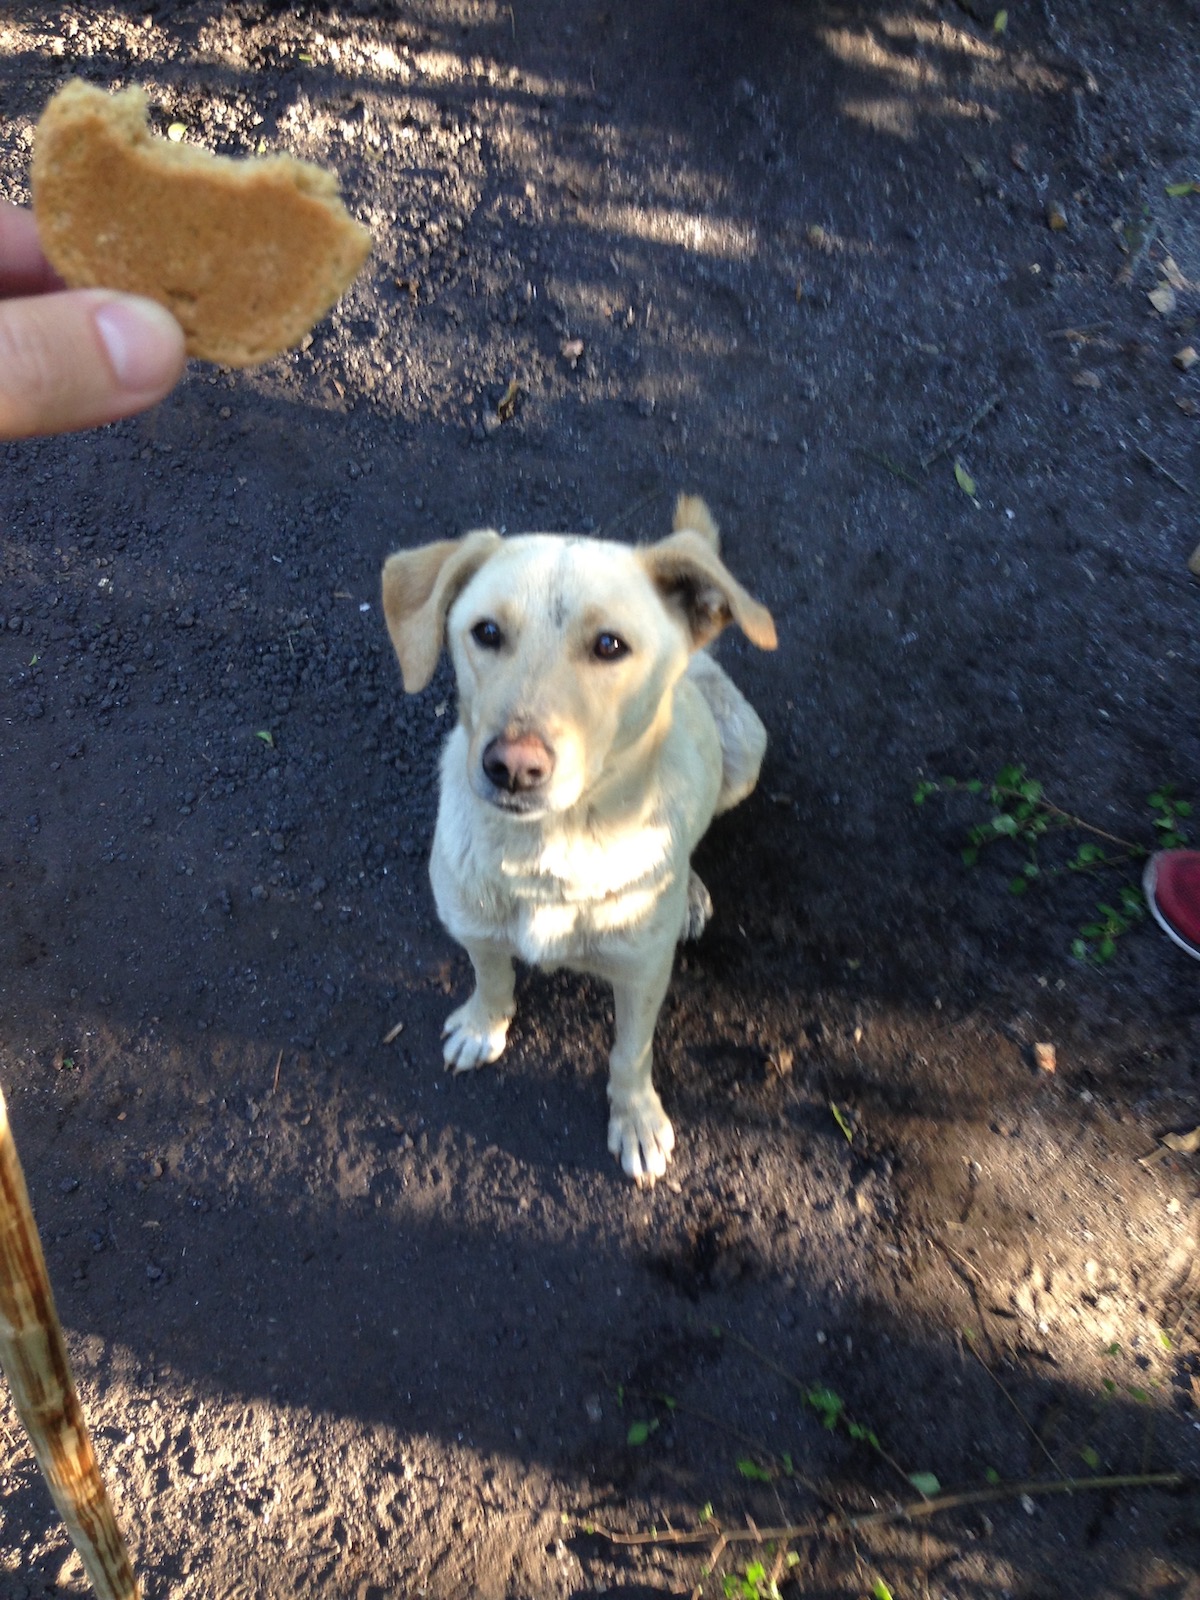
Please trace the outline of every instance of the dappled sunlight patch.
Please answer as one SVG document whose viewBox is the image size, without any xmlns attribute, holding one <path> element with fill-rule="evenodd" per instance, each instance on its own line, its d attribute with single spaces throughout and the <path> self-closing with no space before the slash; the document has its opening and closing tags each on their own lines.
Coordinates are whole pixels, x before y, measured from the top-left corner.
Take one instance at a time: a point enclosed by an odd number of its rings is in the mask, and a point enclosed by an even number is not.
<svg viewBox="0 0 1200 1600">
<path fill-rule="evenodd" d="M 676 210 L 659 205 L 607 204 L 602 203 L 580 218 L 581 223 L 600 232 L 623 235 L 648 242 L 681 247 L 691 253 L 731 260 L 744 259 L 753 255 L 758 248 L 758 233 L 753 226 L 733 219 Z"/>
<path fill-rule="evenodd" d="M 270 1594 L 338 1592 L 348 1569 L 357 1573 L 360 1594 L 374 1581 L 391 1593 L 398 1579 L 421 1585 L 436 1572 L 442 1594 L 456 1582 L 464 1594 L 503 1575 L 513 1563 L 540 1554 L 562 1525 L 557 1512 L 530 1513 L 506 1539 L 497 1539 L 493 1521 L 510 1483 L 535 1481 L 543 1502 L 554 1490 L 546 1472 L 526 1459 L 477 1447 L 462 1435 L 451 1441 L 382 1421 L 348 1436 L 344 1417 L 233 1386 L 194 1384 L 146 1352 L 84 1334 L 70 1338 L 81 1396 L 103 1473 L 145 1591 L 195 1600 L 217 1593 L 239 1600 Z M 61 1525 L 49 1509 L 35 1520 L 6 1515 L 0 1558 L 0 1586 L 46 1573 L 69 1594 L 92 1594 Z M 23 1489 L 29 1473 L 22 1430 L 0 1385 L 0 1480 Z M 404 1375 L 397 1373 L 397 1401 L 407 1405 Z M 167 1530 L 183 1525 L 190 1531 L 182 1543 Z M 588 1488 L 582 1477 L 570 1488 L 582 1499 Z M 409 1541 L 418 1533 L 422 1553 L 409 1553 Z"/>
<path fill-rule="evenodd" d="M 867 28 L 833 27 L 816 30 L 828 50 L 847 66 L 891 81 L 897 94 L 847 96 L 841 106 L 847 116 L 879 132 L 905 139 L 916 138 L 923 118 L 996 121 L 1000 113 L 983 99 L 954 92 L 953 84 L 966 83 L 981 96 L 998 97 L 1013 93 L 1060 93 L 1068 86 L 1064 76 L 1027 56 L 945 23 L 910 17 L 883 17 Z"/>
<path fill-rule="evenodd" d="M 997 121 L 997 112 L 976 102 L 957 100 L 950 97 L 918 97 L 906 99 L 898 96 L 876 97 L 848 98 L 842 102 L 842 110 L 850 118 L 880 132 L 907 139 L 915 139 L 920 132 L 922 116 L 932 115 L 963 120 Z"/>
<path fill-rule="evenodd" d="M 879 18 L 877 25 L 882 33 L 894 40 L 908 40 L 952 54 L 957 54 L 970 58 L 994 62 L 1002 59 L 1003 52 L 998 44 L 980 38 L 943 20 L 932 20 L 910 16 L 885 16 Z"/>
<path fill-rule="evenodd" d="M 889 49 L 879 41 L 870 29 L 829 28 L 819 30 L 819 36 L 831 52 L 847 64 L 887 76 L 899 83 L 922 89 L 941 87 L 944 82 L 943 74 L 928 61 Z"/>
</svg>

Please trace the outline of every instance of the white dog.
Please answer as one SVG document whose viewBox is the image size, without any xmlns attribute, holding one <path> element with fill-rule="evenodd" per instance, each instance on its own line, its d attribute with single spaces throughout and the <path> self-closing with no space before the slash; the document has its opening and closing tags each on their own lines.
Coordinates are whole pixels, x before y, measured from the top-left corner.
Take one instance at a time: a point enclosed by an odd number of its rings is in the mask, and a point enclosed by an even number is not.
<svg viewBox="0 0 1200 1600">
<path fill-rule="evenodd" d="M 703 501 L 684 495 L 677 504 L 672 536 L 636 549 L 595 538 L 535 534 L 505 539 L 490 530 L 393 554 L 383 569 L 383 605 L 407 692 L 426 687 L 446 639 L 457 675 L 458 721 L 442 753 L 440 802 L 430 870 L 439 917 L 472 959 L 476 989 L 443 1027 L 445 1064 L 460 1072 L 499 1058 L 514 1011 L 514 957 L 548 968 L 562 965 L 606 979 L 614 990 L 615 1030 L 609 1076 L 609 1147 L 635 1182 L 650 1184 L 665 1171 L 675 1137 L 651 1078 L 651 1041 L 679 939 L 700 933 L 712 908 L 707 892 L 690 868 L 690 856 L 714 815 L 733 806 L 754 788 L 767 741 L 762 722 L 704 647 L 732 620 L 763 650 L 777 644 L 773 618 L 735 580 L 719 559 L 717 530 Z"/>
</svg>

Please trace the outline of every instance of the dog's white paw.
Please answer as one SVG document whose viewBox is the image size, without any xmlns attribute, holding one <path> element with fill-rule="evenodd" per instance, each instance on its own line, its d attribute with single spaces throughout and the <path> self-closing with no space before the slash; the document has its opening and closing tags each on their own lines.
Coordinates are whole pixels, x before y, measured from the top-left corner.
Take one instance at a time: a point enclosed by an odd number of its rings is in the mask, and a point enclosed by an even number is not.
<svg viewBox="0 0 1200 1600">
<path fill-rule="evenodd" d="M 707 888 L 694 869 L 689 869 L 686 912 L 680 940 L 695 940 L 700 937 L 713 913 L 713 904 Z"/>
<path fill-rule="evenodd" d="M 619 1158 L 623 1170 L 640 1187 L 651 1187 L 665 1172 L 675 1143 L 673 1127 L 656 1092 L 651 1088 L 612 1105 L 608 1133 L 608 1146 L 611 1153 Z"/>
<path fill-rule="evenodd" d="M 446 1067 L 456 1073 L 469 1071 L 488 1064 L 499 1058 L 505 1047 L 511 1016 L 490 1017 L 478 1003 L 476 995 L 451 1014 L 443 1026 L 443 1054 Z"/>
</svg>

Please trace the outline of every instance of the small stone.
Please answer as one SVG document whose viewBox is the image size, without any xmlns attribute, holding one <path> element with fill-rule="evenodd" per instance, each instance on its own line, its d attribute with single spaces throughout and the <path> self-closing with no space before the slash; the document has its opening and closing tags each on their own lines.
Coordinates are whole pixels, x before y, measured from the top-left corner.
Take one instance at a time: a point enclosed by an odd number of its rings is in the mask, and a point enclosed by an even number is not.
<svg viewBox="0 0 1200 1600">
<path fill-rule="evenodd" d="M 1072 382 L 1076 387 L 1088 389 L 1094 391 L 1100 389 L 1102 382 L 1100 375 L 1092 369 L 1085 369 L 1073 375 Z"/>
<path fill-rule="evenodd" d="M 1195 576 L 1200 577 L 1200 545 L 1197 545 L 1190 558 L 1188 564 L 1189 570 Z"/>
<path fill-rule="evenodd" d="M 589 1422 L 594 1425 L 599 1425 L 603 1419 L 603 1409 L 599 1396 L 593 1393 L 586 1396 L 583 1403 L 585 1412 Z"/>
<path fill-rule="evenodd" d="M 1200 361 L 1200 355 L 1193 346 L 1189 345 L 1177 351 L 1172 358 L 1174 365 L 1182 371 L 1188 371 Z"/>
<path fill-rule="evenodd" d="M 1063 207 L 1058 202 L 1050 202 L 1046 209 L 1046 218 L 1047 224 L 1052 231 L 1066 231 L 1069 227 L 1067 216 Z"/>
</svg>

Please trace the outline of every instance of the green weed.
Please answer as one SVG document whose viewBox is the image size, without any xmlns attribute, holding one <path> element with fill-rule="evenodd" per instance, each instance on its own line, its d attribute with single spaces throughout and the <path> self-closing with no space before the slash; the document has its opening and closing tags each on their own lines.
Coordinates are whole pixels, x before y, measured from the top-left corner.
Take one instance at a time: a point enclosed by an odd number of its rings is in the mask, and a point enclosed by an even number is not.
<svg viewBox="0 0 1200 1600">
<path fill-rule="evenodd" d="M 741 1574 L 734 1572 L 723 1576 L 723 1592 L 727 1600 L 780 1600 L 780 1592 L 777 1582 L 769 1577 L 765 1566 L 760 1560 L 747 1563 Z"/>
<path fill-rule="evenodd" d="M 1154 833 L 1152 844 L 1121 839 L 1048 800 L 1042 782 L 1029 776 L 1023 766 L 1007 763 L 992 780 L 947 778 L 919 780 L 912 796 L 919 807 L 935 795 L 964 794 L 984 801 L 990 813 L 984 821 L 970 825 L 961 854 L 964 866 L 976 866 L 983 852 L 1000 845 L 1016 849 L 1023 858 L 1008 880 L 1009 893 L 1021 896 L 1037 883 L 1052 880 L 1066 873 L 1126 872 L 1131 864 L 1143 862 L 1153 851 L 1178 848 L 1187 843 L 1186 825 L 1194 809 L 1189 801 L 1179 799 L 1169 784 L 1146 797 Z M 1114 956 L 1118 939 L 1144 917 L 1145 909 L 1139 884 L 1126 882 L 1107 898 L 1096 902 L 1094 913 L 1079 929 L 1070 946 L 1072 955 L 1081 961 L 1103 964 Z M 1039 849 L 1047 837 L 1069 833 L 1086 834 L 1065 863 L 1045 867 Z"/>
</svg>

